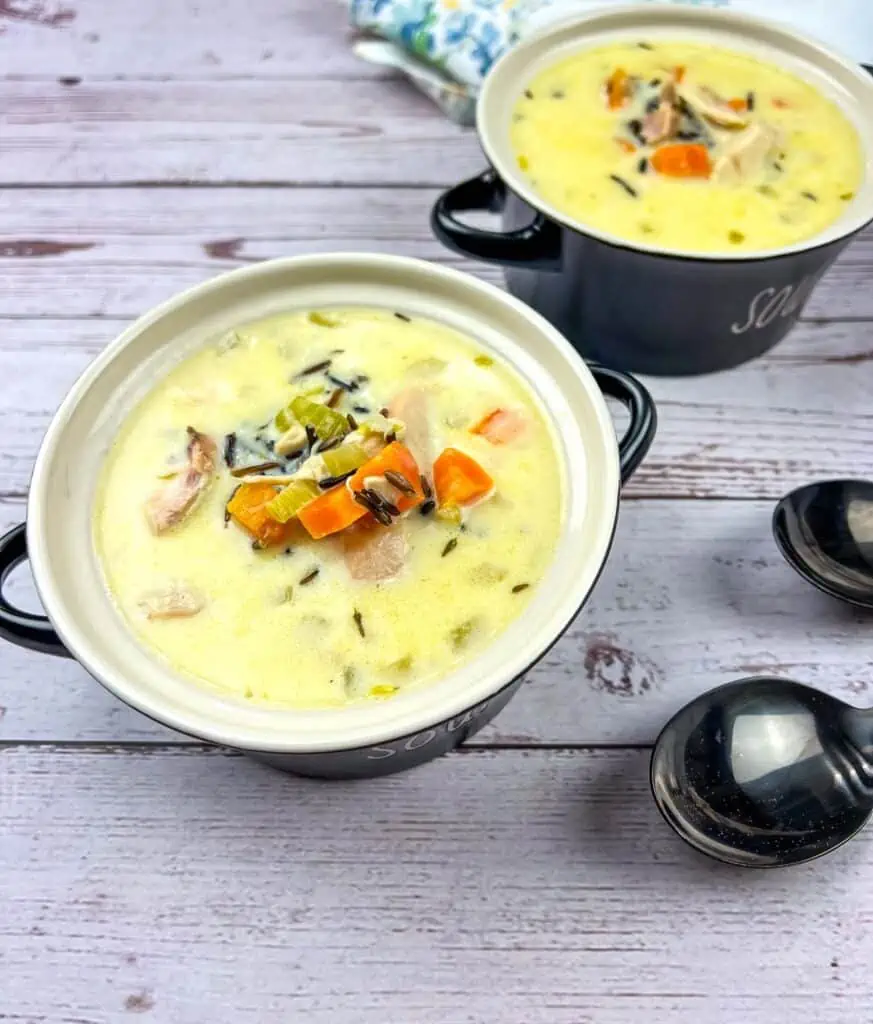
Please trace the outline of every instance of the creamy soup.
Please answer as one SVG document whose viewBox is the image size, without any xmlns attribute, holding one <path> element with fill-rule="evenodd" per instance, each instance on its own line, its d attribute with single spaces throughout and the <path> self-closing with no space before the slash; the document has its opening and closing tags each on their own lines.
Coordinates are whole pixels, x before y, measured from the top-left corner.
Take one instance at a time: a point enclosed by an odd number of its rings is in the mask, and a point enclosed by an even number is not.
<svg viewBox="0 0 873 1024">
<path fill-rule="evenodd" d="M 744 54 L 690 43 L 642 41 L 581 51 L 534 76 L 514 107 L 510 139 L 519 166 L 535 190 L 559 211 L 583 223 L 630 241 L 694 252 L 763 250 L 791 244 L 813 236 L 837 219 L 860 185 L 864 158 L 856 131 L 840 111 L 813 87 L 784 70 Z"/>
<path fill-rule="evenodd" d="M 524 610 L 551 561 L 561 523 L 564 487 L 552 433 L 532 393 L 514 371 L 447 326 L 389 311 L 339 309 L 288 314 L 242 327 L 181 362 L 131 413 L 106 459 L 97 498 L 95 536 L 109 590 L 136 634 L 176 669 L 220 690 L 253 701 L 310 709 L 385 698 L 443 676 L 482 649 Z"/>
</svg>

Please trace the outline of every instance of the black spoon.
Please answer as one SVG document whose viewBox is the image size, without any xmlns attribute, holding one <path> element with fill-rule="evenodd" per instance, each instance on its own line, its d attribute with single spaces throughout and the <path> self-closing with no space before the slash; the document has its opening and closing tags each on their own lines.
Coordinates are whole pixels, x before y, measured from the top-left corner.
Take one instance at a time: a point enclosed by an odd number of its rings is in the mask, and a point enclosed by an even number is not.
<svg viewBox="0 0 873 1024">
<path fill-rule="evenodd" d="M 802 863 L 832 851 L 857 834 L 873 811 L 873 710 L 860 710 L 798 682 L 754 676 L 718 687 L 687 704 L 665 727 L 658 738 L 651 758 L 650 783 L 659 810 L 678 835 L 699 851 L 735 866 L 771 867 Z"/>
<path fill-rule="evenodd" d="M 773 530 L 776 541 L 787 561 L 809 582 L 829 595 L 856 605 L 873 608 L 873 483 L 862 480 L 832 480 L 810 484 L 792 491 L 777 504 L 773 517 Z"/>
</svg>

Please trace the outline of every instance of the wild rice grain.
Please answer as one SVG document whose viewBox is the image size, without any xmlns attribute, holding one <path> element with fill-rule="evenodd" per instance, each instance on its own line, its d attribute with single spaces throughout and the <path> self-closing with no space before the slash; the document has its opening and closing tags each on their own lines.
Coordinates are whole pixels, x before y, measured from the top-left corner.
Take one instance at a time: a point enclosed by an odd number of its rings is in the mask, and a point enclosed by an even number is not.
<svg viewBox="0 0 873 1024">
<path fill-rule="evenodd" d="M 305 429 L 310 450 L 318 443 L 318 436 L 314 428 L 311 424 L 307 424 Z"/>
<path fill-rule="evenodd" d="M 326 373 L 326 379 L 344 391 L 353 392 L 359 390 L 359 384 L 355 381 L 347 381 L 330 373 Z"/>
<path fill-rule="evenodd" d="M 355 609 L 353 613 L 353 618 L 359 633 L 362 638 L 367 637 L 363 623 L 362 615 L 359 610 Z"/>
<path fill-rule="evenodd" d="M 394 443 L 396 440 L 396 432 L 392 431 L 385 435 L 385 439 L 386 445 Z"/>
<path fill-rule="evenodd" d="M 320 572 L 320 568 L 316 567 L 303 577 L 299 582 L 301 586 L 306 585 L 310 583 L 318 576 Z"/>
<path fill-rule="evenodd" d="M 353 406 L 353 411 L 359 414 L 364 415 L 368 414 L 371 410 L 366 406 L 360 405 Z"/>
<path fill-rule="evenodd" d="M 337 405 L 345 391 L 344 387 L 337 387 L 330 396 L 326 404 L 327 407 L 333 409 Z"/>
<path fill-rule="evenodd" d="M 525 89 L 524 91 L 524 95 L 527 99 L 532 100 L 534 97 L 533 92 L 529 89 Z"/>
<path fill-rule="evenodd" d="M 236 478 L 244 477 L 244 476 L 258 473 L 259 474 L 271 469 L 281 468 L 281 463 L 274 461 L 269 461 L 253 465 L 235 468 L 231 470 L 231 475 Z"/>
<path fill-rule="evenodd" d="M 424 475 L 421 475 L 420 480 L 422 490 L 426 498 L 429 499 L 433 497 L 433 492 L 430 483 Z"/>
<path fill-rule="evenodd" d="M 529 588 L 530 584 L 526 583 L 521 583 L 512 587 L 512 593 L 515 594 L 519 593 Z"/>
<path fill-rule="evenodd" d="M 644 157 L 640 159 L 640 160 L 637 166 L 638 173 L 643 174 L 647 173 L 648 165 L 648 158 Z"/>
<path fill-rule="evenodd" d="M 324 478 L 318 481 L 318 487 L 324 490 L 330 489 L 342 483 L 349 478 L 354 475 L 357 471 L 353 469 L 345 473 Z"/>
<path fill-rule="evenodd" d="M 411 318 L 403 313 L 395 311 L 393 315 L 398 319 L 404 322 L 411 322 Z"/>
<path fill-rule="evenodd" d="M 311 365 L 305 368 L 295 375 L 297 379 L 314 374 L 325 370 L 330 367 L 332 360 L 330 358 Z"/>
<path fill-rule="evenodd" d="M 351 431 L 356 431 L 358 428 L 358 424 L 354 416 L 350 412 L 347 415 L 347 421 L 349 425 Z"/>
<path fill-rule="evenodd" d="M 388 417 L 390 414 L 389 410 L 387 407 L 383 407 L 379 410 L 381 415 L 384 417 Z"/>
<path fill-rule="evenodd" d="M 442 553 L 442 557 L 445 557 L 457 547 L 458 542 L 457 538 L 453 537 L 448 541 L 443 549 Z"/>
<path fill-rule="evenodd" d="M 635 198 L 638 197 L 638 193 L 629 183 L 619 176 L 615 174 L 609 174 L 610 179 L 620 186 L 628 195 Z"/>
<path fill-rule="evenodd" d="M 235 433 L 230 433 L 225 436 L 224 455 L 224 460 L 229 469 L 233 467 L 235 461 L 236 445 L 237 439 Z"/>
<path fill-rule="evenodd" d="M 419 512 L 422 516 L 426 516 L 433 512 L 437 504 L 431 499 L 427 499 L 419 508 Z"/>
<path fill-rule="evenodd" d="M 414 495 L 415 491 L 406 478 L 400 473 L 393 470 L 387 470 L 384 474 L 387 481 L 400 492 L 406 495 Z"/>
<path fill-rule="evenodd" d="M 637 43 L 637 47 L 647 50 L 652 50 L 654 49 L 653 45 L 645 41 L 641 41 Z"/>
<path fill-rule="evenodd" d="M 748 91 L 746 98 L 746 107 L 749 112 L 753 111 L 755 107 L 755 95 L 754 91 Z"/>
<path fill-rule="evenodd" d="M 814 202 L 818 202 L 818 198 L 813 192 L 806 191 L 801 192 L 802 197 Z"/>
</svg>

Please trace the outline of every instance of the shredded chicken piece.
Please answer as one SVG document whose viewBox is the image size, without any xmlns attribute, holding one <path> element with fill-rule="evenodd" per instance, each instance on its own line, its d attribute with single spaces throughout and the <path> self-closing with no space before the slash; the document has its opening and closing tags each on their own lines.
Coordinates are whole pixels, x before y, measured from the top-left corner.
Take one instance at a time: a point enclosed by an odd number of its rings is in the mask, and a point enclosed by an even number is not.
<svg viewBox="0 0 873 1024">
<path fill-rule="evenodd" d="M 732 129 L 741 128 L 749 124 L 748 111 L 736 111 L 726 100 L 713 90 L 705 86 L 684 82 L 678 86 L 679 94 L 692 109 L 696 113 L 702 116 L 712 123 L 721 127 Z"/>
<path fill-rule="evenodd" d="M 432 442 L 429 417 L 429 396 L 423 387 L 410 386 L 398 393 L 390 403 L 389 408 L 391 416 L 404 422 L 406 428 L 404 440 L 423 473 L 433 462 Z"/>
<path fill-rule="evenodd" d="M 779 140 L 779 134 L 773 127 L 761 123 L 751 125 L 728 140 L 714 164 L 713 179 L 725 183 L 747 179 L 759 171 Z"/>
<path fill-rule="evenodd" d="M 211 438 L 189 426 L 188 433 L 190 438 L 187 450 L 187 466 L 152 495 L 146 503 L 146 515 L 153 532 L 160 534 L 177 524 L 190 512 L 209 483 L 215 470 L 217 451 L 216 445 Z"/>
<path fill-rule="evenodd" d="M 143 595 L 140 605 L 148 618 L 155 620 L 190 617 L 200 612 L 205 605 L 205 601 L 201 594 L 184 584 L 174 582 L 165 590 L 151 592 Z"/>
<path fill-rule="evenodd" d="M 654 145 L 673 137 L 678 127 L 680 116 L 678 112 L 671 102 L 666 102 L 663 97 L 658 107 L 653 111 L 645 115 L 640 133 L 647 144 Z"/>
</svg>

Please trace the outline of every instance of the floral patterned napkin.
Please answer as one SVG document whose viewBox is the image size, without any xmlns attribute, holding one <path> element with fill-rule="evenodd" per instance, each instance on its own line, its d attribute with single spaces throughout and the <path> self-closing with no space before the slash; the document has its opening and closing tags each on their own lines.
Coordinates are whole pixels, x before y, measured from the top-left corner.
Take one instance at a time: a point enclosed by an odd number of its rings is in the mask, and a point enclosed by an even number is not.
<svg viewBox="0 0 873 1024">
<path fill-rule="evenodd" d="M 396 67 L 439 105 L 449 117 L 461 124 L 474 123 L 475 100 L 482 80 L 502 53 L 528 32 L 574 12 L 609 6 L 611 0 L 348 0 L 351 24 L 361 33 L 353 48 L 366 61 Z M 643 0 L 650 3 L 667 2 L 703 7 L 723 7 L 776 19 L 818 38 L 862 63 L 873 64 L 873 2 L 869 0 L 673 0 Z"/>
</svg>

